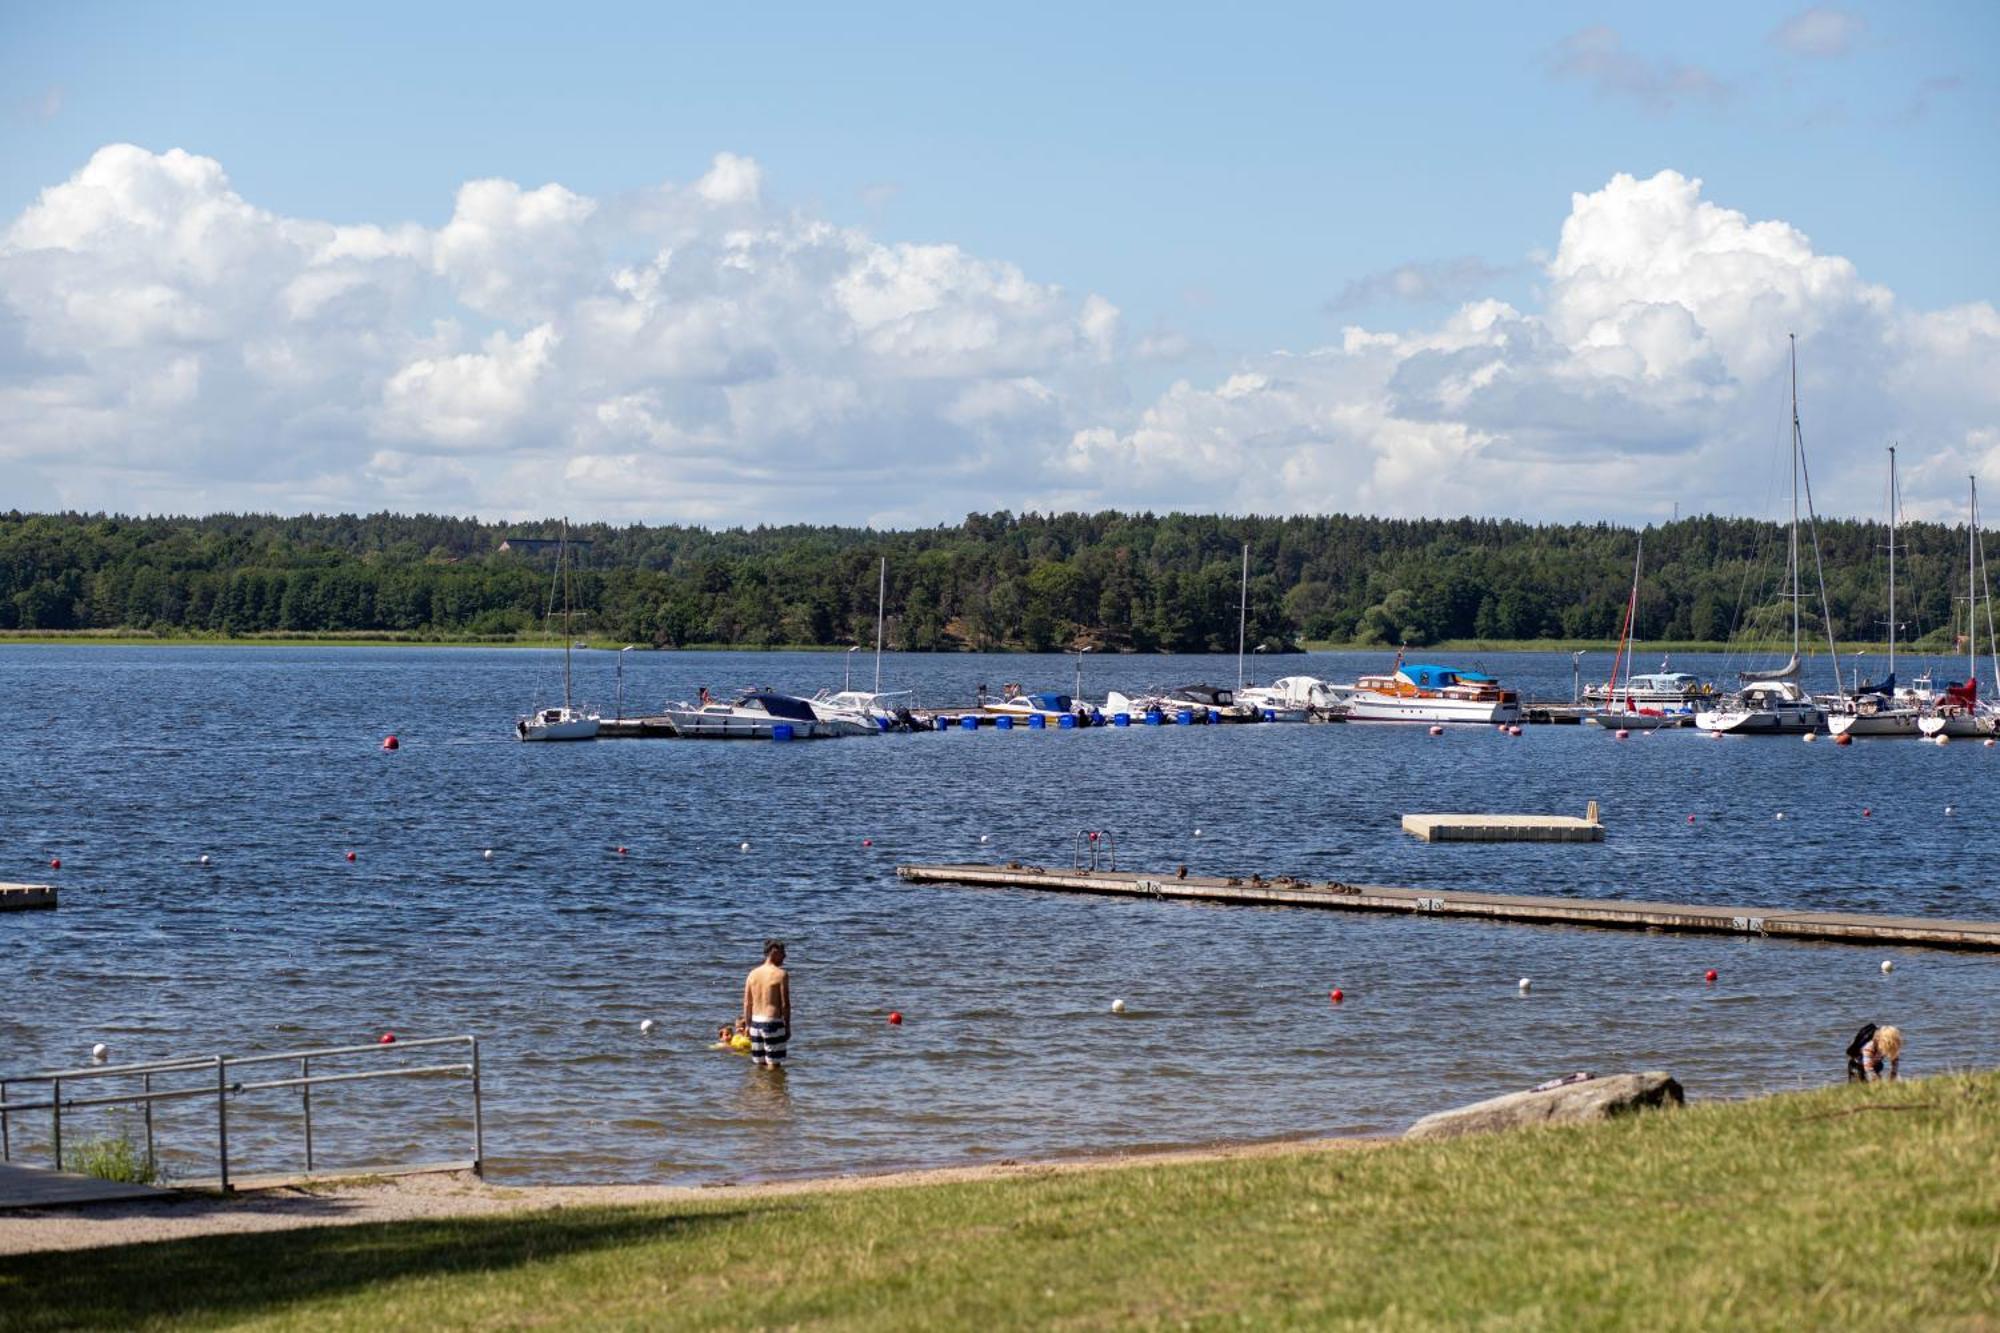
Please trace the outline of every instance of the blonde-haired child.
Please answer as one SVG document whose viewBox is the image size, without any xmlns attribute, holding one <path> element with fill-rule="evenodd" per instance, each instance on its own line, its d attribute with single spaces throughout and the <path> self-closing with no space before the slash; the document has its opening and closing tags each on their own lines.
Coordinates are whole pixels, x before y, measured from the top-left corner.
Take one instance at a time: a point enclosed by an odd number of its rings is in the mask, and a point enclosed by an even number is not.
<svg viewBox="0 0 2000 1333">
<path fill-rule="evenodd" d="M 1878 1028 L 1863 1054 L 1869 1071 L 1875 1081 L 1894 1080 L 1898 1078 L 1900 1054 L 1903 1047 L 1903 1037 L 1899 1029 L 1892 1025 L 1885 1025 Z"/>
</svg>

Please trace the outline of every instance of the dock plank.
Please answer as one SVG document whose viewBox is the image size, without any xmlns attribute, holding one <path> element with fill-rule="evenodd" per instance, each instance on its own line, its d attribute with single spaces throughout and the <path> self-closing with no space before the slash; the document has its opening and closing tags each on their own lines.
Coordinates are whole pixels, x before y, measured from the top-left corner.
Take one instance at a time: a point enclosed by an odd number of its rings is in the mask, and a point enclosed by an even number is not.
<svg viewBox="0 0 2000 1333">
<path fill-rule="evenodd" d="M 1124 871 L 1054 870 L 1019 864 L 905 864 L 896 869 L 905 882 L 1012 888 L 1259 906 L 1281 906 L 1631 930 L 1731 934 L 1827 942 L 2000 951 L 2000 922 L 1776 909 L 1734 905 L 1681 904 L 1617 899 L 1568 898 L 1308 881 L 1297 877 L 1159 875 Z"/>
<path fill-rule="evenodd" d="M 0 1163 L 0 1210 L 63 1206 L 172 1196 L 173 1191 L 153 1186 L 109 1181 L 74 1173 L 13 1163 Z"/>
<path fill-rule="evenodd" d="M 1604 840 L 1603 826 L 1592 820 L 1570 816 L 1534 814 L 1483 814 L 1422 813 L 1402 815 L 1402 830 L 1429 842 L 1456 841 L 1485 842 L 1596 842 Z"/>
</svg>

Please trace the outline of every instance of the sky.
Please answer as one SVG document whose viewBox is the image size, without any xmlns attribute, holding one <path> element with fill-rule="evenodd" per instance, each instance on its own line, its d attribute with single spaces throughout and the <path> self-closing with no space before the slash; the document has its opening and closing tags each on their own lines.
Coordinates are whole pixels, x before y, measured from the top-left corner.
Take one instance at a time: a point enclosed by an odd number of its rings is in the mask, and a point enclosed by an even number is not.
<svg viewBox="0 0 2000 1333">
<path fill-rule="evenodd" d="M 1982 4 L 1008 6 L 1005 11 L 901 7 L 0 5 L 0 507 L 150 512 L 390 510 L 723 524 L 822 521 L 909 527 L 999 508 L 1363 513 L 1643 521 L 1683 512 L 1776 513 L 1786 487 L 1787 334 L 1798 335 L 1800 411 L 1822 512 L 1881 513 L 1886 445 L 1898 442 L 1908 511 L 1951 517 L 1973 471 L 2000 485 L 1999 7 Z"/>
</svg>

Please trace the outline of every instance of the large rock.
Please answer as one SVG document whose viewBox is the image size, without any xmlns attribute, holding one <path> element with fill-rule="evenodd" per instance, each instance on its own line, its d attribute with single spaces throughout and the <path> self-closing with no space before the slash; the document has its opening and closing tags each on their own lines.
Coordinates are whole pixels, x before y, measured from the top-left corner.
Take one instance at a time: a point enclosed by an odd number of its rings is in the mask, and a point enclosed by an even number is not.
<svg viewBox="0 0 2000 1333">
<path fill-rule="evenodd" d="M 1406 1139 L 1430 1139 L 1538 1125 L 1578 1123 L 1600 1120 L 1646 1108 L 1676 1106 L 1684 1103 L 1683 1088 L 1664 1071 L 1605 1076 L 1562 1085 L 1545 1091 L 1518 1092 L 1423 1117 L 1406 1132 Z"/>
</svg>

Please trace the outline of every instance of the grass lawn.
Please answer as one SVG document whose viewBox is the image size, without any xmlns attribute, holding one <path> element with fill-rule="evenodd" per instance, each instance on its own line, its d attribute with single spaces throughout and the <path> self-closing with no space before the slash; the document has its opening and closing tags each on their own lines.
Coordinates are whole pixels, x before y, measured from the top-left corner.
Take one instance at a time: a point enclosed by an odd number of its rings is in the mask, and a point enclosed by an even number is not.
<svg viewBox="0 0 2000 1333">
<path fill-rule="evenodd" d="M 258 1326 L 312 1328 L 553 1326 L 726 1328 L 817 1324 L 878 1329 L 1123 1323 L 1522 1328 L 1990 1328 L 2000 1325 L 2000 1074 L 1830 1089 L 1750 1103 L 1700 1106 L 1599 1125 L 1439 1143 L 998 1180 L 632 1208 L 583 1208 L 507 1218 L 344 1227 L 0 1260 L 0 1328 Z"/>
</svg>

